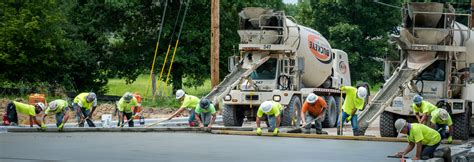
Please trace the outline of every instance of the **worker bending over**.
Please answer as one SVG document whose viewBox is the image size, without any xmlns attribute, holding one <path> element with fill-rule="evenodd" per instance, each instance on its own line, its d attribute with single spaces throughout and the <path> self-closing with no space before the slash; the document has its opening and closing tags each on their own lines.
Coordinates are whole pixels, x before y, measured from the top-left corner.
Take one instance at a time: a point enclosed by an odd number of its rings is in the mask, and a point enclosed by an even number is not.
<svg viewBox="0 0 474 162">
<path fill-rule="evenodd" d="M 89 93 L 81 93 L 74 98 L 72 106 L 73 108 L 76 112 L 76 117 L 79 127 L 84 127 L 84 121 L 88 122 L 89 127 L 95 127 L 95 125 L 92 120 L 92 115 L 95 110 L 97 106 L 97 98 L 95 93 L 91 92 Z"/>
<path fill-rule="evenodd" d="M 435 128 L 440 134 L 442 139 L 446 139 L 447 137 L 447 141 L 450 145 L 452 143 L 453 127 L 453 123 L 451 118 L 448 112 L 444 109 L 437 109 L 433 111 L 432 110 L 431 117 L 432 128 Z M 449 132 L 447 132 L 446 127 L 449 127 Z"/>
<path fill-rule="evenodd" d="M 428 102 L 423 100 L 423 97 L 417 94 L 413 98 L 413 102 L 412 107 L 418 121 L 418 123 L 425 124 L 427 124 L 429 116 L 430 116 L 431 112 L 437 109 L 438 108 L 434 105 Z M 421 116 L 420 114 L 421 112 Z"/>
<path fill-rule="evenodd" d="M 195 117 L 199 124 L 199 127 L 203 128 L 206 127 L 210 129 L 214 123 L 216 119 L 216 111 L 214 105 L 208 99 L 204 98 L 202 99 L 201 99 L 195 110 Z"/>
<path fill-rule="evenodd" d="M 260 128 L 260 123 L 264 114 L 267 116 L 267 119 L 270 127 L 267 132 L 273 132 L 273 135 L 276 136 L 278 135 L 281 121 L 281 112 L 282 106 L 280 103 L 272 101 L 266 101 L 262 103 L 258 109 L 257 114 L 256 122 L 257 126 L 257 135 L 261 135 L 262 133 L 261 126 Z"/>
<path fill-rule="evenodd" d="M 315 124 L 316 134 L 327 134 L 327 132 L 323 131 L 322 130 L 322 124 L 320 124 L 324 121 L 326 110 L 327 112 L 327 105 L 324 99 L 325 98 L 320 97 L 313 93 L 310 93 L 303 104 L 301 112 L 302 125 L 305 129 L 305 133 L 310 134 L 311 124 L 314 119 Z"/>
<path fill-rule="evenodd" d="M 117 125 L 117 126 L 122 127 L 123 127 L 124 123 L 124 117 L 126 117 L 128 121 L 128 126 L 130 127 L 134 127 L 134 123 L 133 119 L 135 114 L 134 113 L 132 110 L 132 107 L 135 107 L 139 105 L 137 100 L 130 92 L 126 92 L 120 99 L 117 104 L 118 113 L 119 121 Z"/>
<path fill-rule="evenodd" d="M 13 101 L 7 104 L 7 112 L 6 112 L 8 119 L 8 123 L 13 126 L 18 125 L 18 113 L 26 115 L 30 116 L 29 117 L 30 127 L 34 127 L 33 126 L 34 121 L 42 130 L 45 130 L 46 128 L 45 124 L 40 121 L 40 120 L 36 118 L 36 115 L 41 113 L 45 108 L 45 107 L 44 103 L 39 102 L 34 105 L 35 106 L 19 102 Z"/>
<path fill-rule="evenodd" d="M 62 131 L 65 123 L 66 123 L 69 117 L 70 116 L 66 113 L 69 109 L 68 104 L 66 100 L 58 99 L 57 100 L 51 101 L 48 105 L 47 109 L 45 110 L 45 114 L 43 117 L 43 123 L 46 123 L 45 120 L 46 117 L 51 113 L 55 114 L 56 123 L 56 127 L 57 125 L 59 131 Z"/>
<path fill-rule="evenodd" d="M 340 90 L 346 92 L 346 96 L 343 105 L 342 117 L 342 121 L 350 121 L 352 126 L 354 136 L 358 136 L 360 135 L 358 127 L 358 118 L 357 113 L 356 115 L 357 110 L 362 110 L 364 107 L 364 101 L 367 94 L 367 89 L 363 86 L 356 89 L 355 87 L 349 86 L 342 86 Z M 337 134 L 340 135 L 342 130 L 340 128 L 341 121 L 338 121 L 337 126 Z"/>
<path fill-rule="evenodd" d="M 190 127 L 198 126 L 197 125 L 195 121 L 195 109 L 197 106 L 199 102 L 199 98 L 198 97 L 186 94 L 185 93 L 184 91 L 180 89 L 181 90 L 177 90 L 176 95 L 176 99 L 178 99 L 181 103 L 181 107 L 166 120 L 170 120 L 187 109 L 189 110 L 189 114 L 188 123 Z"/>
<path fill-rule="evenodd" d="M 412 160 L 417 160 L 421 159 L 425 160 L 433 157 L 433 155 L 436 149 L 440 144 L 441 138 L 439 133 L 435 130 L 425 125 L 416 123 L 409 123 L 404 119 L 397 119 L 395 123 L 396 128 L 398 133 L 405 134 L 407 135 L 408 145 L 405 149 L 400 152 L 396 153 L 395 156 L 402 158 L 411 151 L 415 148 L 416 152 L 415 156 L 412 157 Z"/>
</svg>

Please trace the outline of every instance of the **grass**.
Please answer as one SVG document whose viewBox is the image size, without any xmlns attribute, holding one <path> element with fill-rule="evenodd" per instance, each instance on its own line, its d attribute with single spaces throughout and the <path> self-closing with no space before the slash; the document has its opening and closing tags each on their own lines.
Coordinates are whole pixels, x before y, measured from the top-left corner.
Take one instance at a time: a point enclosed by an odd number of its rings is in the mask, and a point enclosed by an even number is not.
<svg viewBox="0 0 474 162">
<path fill-rule="evenodd" d="M 150 75 L 143 74 L 138 77 L 134 83 L 128 84 L 125 83 L 125 80 L 119 79 L 110 79 L 107 86 L 108 87 L 108 91 L 107 95 L 111 95 L 122 96 L 126 92 L 137 92 L 143 96 L 144 98 L 142 101 L 142 105 L 145 107 L 171 108 L 179 108 L 179 103 L 176 99 L 172 91 L 172 86 L 167 84 L 165 93 L 158 93 L 163 91 L 164 82 L 161 82 L 160 85 L 161 88 L 157 90 L 157 97 L 154 98 L 152 97 L 151 84 L 150 84 L 146 93 L 147 83 Z M 206 79 L 203 86 L 195 87 L 183 87 L 183 90 L 188 94 L 194 95 L 198 97 L 202 97 L 211 91 L 210 79 Z M 145 93 L 147 97 L 145 98 Z M 186 81 L 186 79 L 183 80 Z"/>
</svg>

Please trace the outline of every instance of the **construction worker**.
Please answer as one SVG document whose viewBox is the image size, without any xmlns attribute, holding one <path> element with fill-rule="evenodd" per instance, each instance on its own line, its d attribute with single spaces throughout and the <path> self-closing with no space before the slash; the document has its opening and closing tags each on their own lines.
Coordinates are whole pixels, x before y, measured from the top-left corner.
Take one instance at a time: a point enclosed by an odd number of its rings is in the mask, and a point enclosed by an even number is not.
<svg viewBox="0 0 474 162">
<path fill-rule="evenodd" d="M 440 145 L 441 138 L 439 133 L 435 130 L 425 125 L 416 123 L 409 123 L 404 119 L 396 119 L 395 126 L 398 133 L 405 134 L 407 135 L 408 145 L 405 149 L 400 152 L 396 153 L 395 156 L 402 158 L 411 151 L 415 148 L 416 152 L 415 156 L 412 157 L 412 160 L 417 160 L 421 159 L 425 160 L 433 157 L 433 154 L 438 146 Z M 415 147 L 416 144 L 416 149 Z"/>
<path fill-rule="evenodd" d="M 267 115 L 268 122 L 270 127 L 267 132 L 273 132 L 273 135 L 276 136 L 278 135 L 281 121 L 281 112 L 282 106 L 280 103 L 272 101 L 264 101 L 260 106 L 257 112 L 256 125 L 257 123 L 257 135 L 261 135 L 262 131 L 260 125 L 261 118 L 262 118 L 264 114 Z"/>
<path fill-rule="evenodd" d="M 417 94 L 413 98 L 413 102 L 412 107 L 418 121 L 418 123 L 425 124 L 427 124 L 428 119 L 432 111 L 436 110 L 437 108 L 436 106 L 428 102 L 423 100 L 423 97 Z M 422 113 L 422 115 L 419 114 Z"/>
<path fill-rule="evenodd" d="M 8 119 L 8 123 L 13 126 L 18 125 L 18 113 L 28 115 L 30 123 L 30 127 L 33 127 L 33 121 L 43 130 L 47 129 L 46 128 L 45 124 L 38 119 L 37 120 L 36 115 L 42 112 L 45 108 L 45 107 L 44 103 L 39 102 L 34 105 L 35 106 L 19 102 L 14 101 L 7 103 L 7 112 L 6 112 Z"/>
<path fill-rule="evenodd" d="M 60 99 L 56 99 L 58 100 L 51 101 L 48 105 L 47 109 L 45 110 L 45 114 L 43 117 L 43 123 L 46 123 L 45 120 L 49 113 L 53 113 L 55 114 L 56 124 L 58 128 L 59 131 L 62 131 L 63 128 L 69 117 L 70 116 L 66 113 L 69 109 L 67 101 Z"/>
<path fill-rule="evenodd" d="M 314 119 L 316 131 L 316 134 L 327 134 L 327 132 L 323 131 L 322 130 L 322 124 L 321 124 L 325 117 L 325 114 L 327 110 L 327 105 L 325 101 L 322 97 L 320 97 L 313 93 L 310 93 L 307 97 L 302 107 L 301 113 L 302 125 L 305 129 L 304 133 L 310 133 L 311 125 L 311 124 Z"/>
<path fill-rule="evenodd" d="M 208 99 L 204 98 L 205 99 L 201 99 L 195 110 L 195 117 L 199 124 L 199 127 L 203 128 L 206 127 L 210 129 L 215 121 L 216 119 L 216 111 L 214 105 Z"/>
<path fill-rule="evenodd" d="M 133 95 L 132 93 L 128 92 L 126 92 L 121 98 L 118 102 L 117 105 L 119 121 L 117 126 L 121 126 L 123 127 L 124 122 L 124 118 L 126 115 L 128 122 L 128 126 L 130 127 L 134 127 L 134 124 L 133 119 L 135 114 L 134 113 L 132 110 L 132 107 L 137 106 L 139 105 L 137 100 Z"/>
<path fill-rule="evenodd" d="M 198 97 L 186 94 L 185 93 L 184 91 L 180 89 L 181 90 L 177 90 L 176 95 L 176 99 L 178 99 L 181 103 L 181 107 L 166 120 L 170 120 L 182 112 L 187 109 L 189 110 L 189 114 L 188 123 L 190 127 L 192 127 L 197 126 L 195 116 L 195 109 L 199 102 L 200 101 Z"/>
<path fill-rule="evenodd" d="M 444 109 L 437 109 L 433 111 L 432 110 L 431 116 L 431 120 L 430 120 L 432 124 L 432 128 L 435 128 L 440 134 L 442 139 L 446 139 L 447 137 L 447 141 L 448 143 L 452 143 L 453 127 L 453 123 L 451 118 L 448 112 Z M 446 129 L 447 125 L 449 127 L 449 131 L 447 134 Z"/>
<path fill-rule="evenodd" d="M 84 121 L 88 122 L 89 127 L 95 127 L 95 125 L 91 119 L 92 119 L 92 115 L 95 110 L 97 106 L 97 98 L 95 93 L 91 92 L 89 93 L 81 93 L 74 98 L 72 106 L 73 108 L 76 112 L 76 118 L 78 122 L 79 127 L 84 127 Z"/>
<path fill-rule="evenodd" d="M 356 115 L 357 110 L 362 110 L 364 106 L 364 101 L 367 94 L 368 93 L 366 88 L 362 86 L 356 89 L 355 87 L 349 86 L 343 86 L 339 89 L 346 92 L 346 96 L 343 104 L 342 121 L 350 121 L 353 131 L 353 135 L 355 136 L 359 136 L 360 134 L 358 128 L 358 118 L 357 113 Z M 340 135 L 342 130 L 340 130 L 340 127 L 341 121 L 338 121 L 337 126 L 337 134 Z"/>
</svg>

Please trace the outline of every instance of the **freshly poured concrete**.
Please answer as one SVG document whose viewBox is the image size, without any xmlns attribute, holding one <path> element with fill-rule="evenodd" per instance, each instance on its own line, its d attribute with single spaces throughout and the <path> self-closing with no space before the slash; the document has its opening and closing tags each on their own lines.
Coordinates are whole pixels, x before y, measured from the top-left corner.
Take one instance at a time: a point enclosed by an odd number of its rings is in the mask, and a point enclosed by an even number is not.
<svg viewBox="0 0 474 162">
<path fill-rule="evenodd" d="M 394 153 L 405 147 L 405 143 L 332 140 L 328 140 L 295 138 L 221 135 L 203 133 L 107 133 L 103 132 L 99 133 L 90 132 L 84 133 L 64 133 L 0 133 L 0 161 L 33 160 L 64 160 L 87 161 L 113 161 L 117 160 L 126 161 L 240 161 L 349 161 L 399 161 L 399 159 L 389 159 L 385 156 Z"/>
</svg>

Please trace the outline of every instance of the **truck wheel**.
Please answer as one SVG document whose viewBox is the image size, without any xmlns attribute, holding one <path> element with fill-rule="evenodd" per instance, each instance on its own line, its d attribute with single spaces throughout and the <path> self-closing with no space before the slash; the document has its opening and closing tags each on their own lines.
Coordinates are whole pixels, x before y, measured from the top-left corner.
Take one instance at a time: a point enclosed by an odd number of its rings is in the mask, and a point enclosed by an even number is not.
<svg viewBox="0 0 474 162">
<path fill-rule="evenodd" d="M 293 96 L 288 105 L 286 109 L 284 109 L 282 113 L 281 126 L 299 126 L 300 124 L 301 119 L 300 118 L 301 106 L 302 106 L 300 98 L 297 96 Z"/>
<path fill-rule="evenodd" d="M 223 118 L 224 126 L 242 126 L 244 117 L 243 110 L 238 110 L 238 106 L 224 105 L 223 112 Z"/>
<path fill-rule="evenodd" d="M 470 111 L 467 111 L 462 114 L 453 115 L 454 134 L 453 138 L 454 136 L 455 139 L 466 140 L 469 138 L 470 132 L 470 126 L 469 122 L 470 118 Z"/>
<path fill-rule="evenodd" d="M 394 127 L 395 120 L 395 116 L 394 114 L 390 112 L 385 111 L 381 114 L 380 119 L 380 126 L 379 124 L 380 129 L 380 133 L 382 137 L 395 137 L 397 136 L 397 132 L 395 126 Z"/>
<path fill-rule="evenodd" d="M 329 96 L 325 98 L 327 99 L 326 100 L 328 107 L 326 112 L 324 121 L 322 122 L 322 126 L 325 128 L 331 128 L 335 126 L 337 121 L 338 113 L 338 106 L 336 106 L 336 102 L 333 96 Z"/>
</svg>

